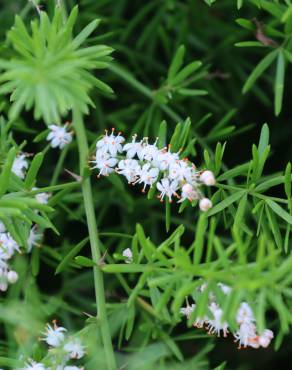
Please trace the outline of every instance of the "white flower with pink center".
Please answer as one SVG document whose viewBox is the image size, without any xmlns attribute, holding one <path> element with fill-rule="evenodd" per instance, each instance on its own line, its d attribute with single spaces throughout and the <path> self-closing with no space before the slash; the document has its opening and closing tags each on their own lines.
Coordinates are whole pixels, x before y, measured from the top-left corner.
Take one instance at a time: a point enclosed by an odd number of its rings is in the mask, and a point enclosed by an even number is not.
<svg viewBox="0 0 292 370">
<path fill-rule="evenodd" d="M 108 131 L 106 131 L 106 133 L 101 140 L 99 140 L 96 144 L 96 146 L 97 150 L 101 150 L 107 152 L 114 158 L 117 154 L 122 152 L 123 150 L 122 144 L 125 140 L 125 139 L 119 132 L 117 136 L 114 133 L 114 129 L 112 129 L 112 131 L 110 135 L 108 135 Z"/>
</svg>

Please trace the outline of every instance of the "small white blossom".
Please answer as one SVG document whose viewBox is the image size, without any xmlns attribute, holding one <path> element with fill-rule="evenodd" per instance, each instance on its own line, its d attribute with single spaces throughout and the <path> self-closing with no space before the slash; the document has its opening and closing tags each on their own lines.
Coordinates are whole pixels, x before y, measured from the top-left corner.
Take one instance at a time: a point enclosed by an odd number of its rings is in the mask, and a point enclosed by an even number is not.
<svg viewBox="0 0 292 370">
<path fill-rule="evenodd" d="M 60 147 L 58 148 L 62 149 L 68 144 L 72 141 L 72 132 L 68 132 L 67 130 L 68 124 L 63 125 L 65 126 L 51 125 L 49 127 L 50 131 L 48 135 L 47 136 L 47 141 L 51 141 L 51 147 L 54 148 Z"/>
<path fill-rule="evenodd" d="M 239 324 L 247 323 L 248 324 L 255 321 L 255 318 L 253 312 L 251 308 L 247 302 L 242 302 L 239 307 L 237 311 L 236 318 L 236 322 Z"/>
<path fill-rule="evenodd" d="M 133 261 L 133 256 L 132 252 L 130 248 L 126 248 L 124 251 L 123 249 L 122 256 L 125 257 L 125 262 L 128 263 L 132 263 Z"/>
<path fill-rule="evenodd" d="M 187 306 L 180 309 L 180 313 L 185 316 L 189 319 L 191 315 L 191 313 L 195 310 L 196 306 L 195 304 L 190 304 L 192 305 L 187 304 Z M 206 322 L 208 318 L 206 317 L 202 318 L 196 318 L 194 322 L 192 324 L 193 326 L 198 328 L 202 328 Z"/>
<path fill-rule="evenodd" d="M 83 370 L 83 368 L 75 366 L 65 366 L 63 370 Z"/>
<path fill-rule="evenodd" d="M 6 231 L 6 228 L 3 222 L 1 220 L 0 223 L 0 233 L 2 233 Z"/>
<path fill-rule="evenodd" d="M 134 135 L 132 138 L 132 142 L 130 143 L 128 143 L 123 146 L 123 151 L 127 152 L 126 153 L 127 158 L 129 158 L 131 159 L 135 157 L 135 155 L 138 155 L 139 159 L 141 156 L 141 152 L 143 148 L 143 141 L 137 142 L 136 141 L 137 135 Z"/>
<path fill-rule="evenodd" d="M 38 363 L 34 361 L 30 361 L 30 362 L 26 364 L 24 368 L 20 369 L 21 370 L 46 370 L 45 366 L 41 363 Z"/>
<path fill-rule="evenodd" d="M 209 210 L 212 206 L 212 203 L 210 199 L 206 198 L 202 198 L 199 202 L 199 207 L 201 211 L 205 212 Z"/>
<path fill-rule="evenodd" d="M 230 286 L 224 284 L 219 282 L 217 285 L 218 285 L 218 286 L 222 291 L 225 295 L 226 295 L 230 294 L 231 290 L 232 290 Z"/>
<path fill-rule="evenodd" d="M 188 318 L 189 318 L 191 314 L 195 309 L 196 305 L 194 304 L 190 304 L 192 305 L 187 304 L 187 306 L 180 309 L 180 313 Z"/>
<path fill-rule="evenodd" d="M 118 164 L 118 169 L 115 171 L 118 173 L 124 176 L 125 176 L 128 181 L 128 183 L 132 183 L 136 181 L 138 177 L 141 168 L 137 160 L 131 159 L 124 159 L 126 160 L 121 160 Z"/>
<path fill-rule="evenodd" d="M 73 359 L 78 359 L 82 358 L 85 354 L 85 349 L 78 338 L 72 338 L 71 340 L 64 345 L 64 350 L 68 353 L 70 358 Z"/>
<path fill-rule="evenodd" d="M 112 131 L 110 135 L 109 136 L 107 130 L 106 133 L 101 140 L 99 140 L 96 144 L 97 151 L 98 150 L 103 150 L 104 152 L 108 152 L 112 157 L 116 157 L 117 153 L 121 153 L 123 150 L 122 143 L 125 141 L 124 136 L 123 138 L 119 132 L 115 137 L 114 133 L 114 129 L 112 129 Z"/>
<path fill-rule="evenodd" d="M 43 193 L 38 193 L 35 195 L 35 199 L 36 199 L 38 203 L 43 204 L 48 204 L 48 201 L 51 195 L 50 193 L 42 192 Z M 39 190 L 37 189 L 39 188 L 35 187 L 31 190 Z"/>
<path fill-rule="evenodd" d="M 7 261 L 0 258 L 0 268 L 6 270 L 8 270 L 8 265 Z"/>
<path fill-rule="evenodd" d="M 178 189 L 178 183 L 176 180 L 172 181 L 171 182 L 168 178 L 164 178 L 159 182 L 156 184 L 157 188 L 160 192 L 159 198 L 161 202 L 162 201 L 166 195 L 169 199 L 169 202 L 172 202 L 172 196 L 178 196 L 176 192 Z"/>
<path fill-rule="evenodd" d="M 211 171 L 207 170 L 201 173 L 203 174 L 200 175 L 200 179 L 204 184 L 208 186 L 212 186 L 216 183 L 214 175 Z"/>
<path fill-rule="evenodd" d="M 115 158 L 111 157 L 108 153 L 103 150 L 97 150 L 96 152 L 96 156 L 94 161 L 91 161 L 95 164 L 93 168 L 96 168 L 100 170 L 99 172 L 99 176 L 104 175 L 102 176 L 107 176 L 114 171 L 114 168 L 118 162 L 119 161 Z"/>
<path fill-rule="evenodd" d="M 29 254 L 34 246 L 39 246 L 39 244 L 43 236 L 43 234 L 37 231 L 37 229 L 36 225 L 30 229 L 29 236 L 27 240 L 27 252 L 29 252 Z"/>
<path fill-rule="evenodd" d="M 7 270 L 2 268 L 0 268 L 0 291 L 5 292 L 7 290 L 8 286 L 7 274 Z"/>
<path fill-rule="evenodd" d="M 252 323 L 242 323 L 239 328 L 234 335 L 235 341 L 236 342 L 238 342 L 239 349 L 242 346 L 246 347 L 249 346 L 256 348 L 260 347 L 259 346 L 256 331 L 256 326 Z"/>
<path fill-rule="evenodd" d="M 11 284 L 13 284 L 17 282 L 18 280 L 18 273 L 16 271 L 10 270 L 7 274 L 7 281 Z"/>
<path fill-rule="evenodd" d="M 271 330 L 267 329 L 266 328 L 260 336 L 259 335 L 258 341 L 259 345 L 265 348 L 267 348 L 269 345 L 274 336 L 273 332 Z"/>
<path fill-rule="evenodd" d="M 192 176 L 191 171 L 192 173 L 192 169 L 185 160 L 179 160 L 169 166 L 169 178 L 173 180 L 182 181 L 190 179 Z"/>
<path fill-rule="evenodd" d="M 26 159 L 26 158 L 25 154 L 19 154 L 14 160 L 12 167 L 12 172 L 21 179 L 24 179 L 26 170 L 27 170 L 28 166 L 28 162 Z"/>
<path fill-rule="evenodd" d="M 146 186 L 151 186 L 155 183 L 157 179 L 159 174 L 159 170 L 156 168 L 151 168 L 151 166 L 149 163 L 145 163 L 139 171 L 139 179 L 134 183 L 140 183 L 144 184 L 142 192 L 143 191 L 144 193 Z"/>
<path fill-rule="evenodd" d="M 158 139 L 152 144 L 148 144 L 148 138 L 144 138 L 145 142 L 141 151 L 137 153 L 140 160 L 143 160 L 151 162 L 151 161 L 156 160 L 157 157 L 159 153 L 159 150 L 156 145 L 158 140 Z"/>
<path fill-rule="evenodd" d="M 193 321 L 193 326 L 197 328 L 203 328 L 206 323 L 208 322 L 208 318 L 206 317 L 204 318 L 196 318 L 194 322 Z"/>
<path fill-rule="evenodd" d="M 168 150 L 164 149 L 158 152 L 156 159 L 154 160 L 155 166 L 156 164 L 158 168 L 163 171 L 167 170 L 170 166 L 174 165 L 178 160 L 179 162 L 179 153 L 171 153 L 169 148 Z"/>
<path fill-rule="evenodd" d="M 228 326 L 227 322 L 223 322 L 222 319 L 223 311 L 216 303 L 212 302 L 209 306 L 209 308 L 213 316 L 213 318 L 212 318 L 207 321 L 208 329 L 209 333 L 212 334 L 217 334 L 217 336 L 220 336 L 221 331 L 223 332 L 223 336 L 226 337 L 228 332 Z"/>
<path fill-rule="evenodd" d="M 0 259 L 4 260 L 8 260 L 9 259 L 14 255 L 15 251 L 20 252 L 19 246 L 18 245 L 10 235 L 9 233 L 1 233 L 0 236 Z"/>
<path fill-rule="evenodd" d="M 59 347 L 64 341 L 65 337 L 64 332 L 65 334 L 66 330 L 64 327 L 58 327 L 55 322 L 54 322 L 53 326 L 52 326 L 48 324 L 46 326 L 46 330 L 44 334 L 43 340 L 49 345 L 53 347 Z"/>
<path fill-rule="evenodd" d="M 186 200 L 187 199 L 190 201 L 192 201 L 196 199 L 198 199 L 199 195 L 197 191 L 195 190 L 191 184 L 187 183 L 185 183 L 182 187 L 181 196 L 180 200 L 177 202 L 180 203 Z"/>
</svg>

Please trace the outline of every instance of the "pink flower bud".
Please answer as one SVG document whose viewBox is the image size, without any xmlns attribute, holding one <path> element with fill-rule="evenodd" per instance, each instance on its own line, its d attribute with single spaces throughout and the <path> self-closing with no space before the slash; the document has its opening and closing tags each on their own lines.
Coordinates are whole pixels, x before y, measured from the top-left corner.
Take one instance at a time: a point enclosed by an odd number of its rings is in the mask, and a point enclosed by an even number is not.
<svg viewBox="0 0 292 370">
<path fill-rule="evenodd" d="M 199 203 L 199 207 L 201 211 L 205 212 L 209 210 L 212 207 L 212 203 L 210 199 L 206 198 L 202 198 Z"/>
<path fill-rule="evenodd" d="M 212 186 L 216 184 L 215 178 L 212 172 L 208 170 L 205 171 L 201 174 L 200 179 L 204 184 L 208 186 Z"/>
<path fill-rule="evenodd" d="M 18 279 L 18 275 L 16 271 L 11 270 L 11 272 L 10 270 L 7 274 L 7 278 L 8 282 L 12 284 L 16 283 Z"/>
</svg>

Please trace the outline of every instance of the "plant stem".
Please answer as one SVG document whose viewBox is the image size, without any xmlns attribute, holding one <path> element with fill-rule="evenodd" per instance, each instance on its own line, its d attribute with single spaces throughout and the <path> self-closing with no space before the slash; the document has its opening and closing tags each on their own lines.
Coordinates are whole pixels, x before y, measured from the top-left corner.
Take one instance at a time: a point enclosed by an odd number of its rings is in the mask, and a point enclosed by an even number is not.
<svg viewBox="0 0 292 370">
<path fill-rule="evenodd" d="M 94 210 L 91 185 L 89 176 L 82 181 L 82 189 L 90 241 L 92 257 L 93 261 L 96 263 L 96 267 L 93 267 L 95 292 L 97 309 L 97 316 L 101 329 L 101 334 L 104 347 L 107 365 L 108 370 L 116 370 L 117 368 L 112 344 L 110 331 L 107 317 L 103 275 L 102 271 L 97 267 L 101 257 L 100 241 L 98 237 L 96 219 Z M 82 116 L 81 112 L 77 109 L 73 109 L 73 124 L 75 129 L 79 153 L 80 167 L 80 176 L 82 177 L 87 166 L 88 152 L 88 144 Z"/>
</svg>

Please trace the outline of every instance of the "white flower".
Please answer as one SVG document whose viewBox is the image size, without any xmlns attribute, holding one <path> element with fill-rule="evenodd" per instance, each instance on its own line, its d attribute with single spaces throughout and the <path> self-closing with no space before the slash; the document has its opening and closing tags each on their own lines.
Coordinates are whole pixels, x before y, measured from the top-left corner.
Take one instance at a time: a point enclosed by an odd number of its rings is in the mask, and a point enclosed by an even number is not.
<svg viewBox="0 0 292 370">
<path fill-rule="evenodd" d="M 96 165 L 92 168 L 96 168 L 100 170 L 98 176 L 107 176 L 114 171 L 114 168 L 118 162 L 119 161 L 115 158 L 111 157 L 108 153 L 103 150 L 97 150 L 96 152 L 96 156 L 94 161 L 91 161 Z"/>
<path fill-rule="evenodd" d="M 236 343 L 237 341 L 240 349 L 242 345 L 243 346 L 245 347 L 250 346 L 255 348 L 259 348 L 258 340 L 256 332 L 256 326 L 252 323 L 242 323 L 239 328 L 234 335 L 235 341 Z"/>
<path fill-rule="evenodd" d="M 16 271 L 10 270 L 7 274 L 7 279 L 10 284 L 13 284 L 17 282 L 18 280 L 18 275 Z"/>
<path fill-rule="evenodd" d="M 114 129 L 112 129 L 112 132 L 109 136 L 107 131 L 106 129 L 106 133 L 101 140 L 100 140 L 96 143 L 96 147 L 99 151 L 100 149 L 105 152 L 109 152 L 111 156 L 116 157 L 117 153 L 121 153 L 123 150 L 122 143 L 126 140 L 120 134 L 119 132 L 117 136 L 114 135 Z"/>
<path fill-rule="evenodd" d="M 251 308 L 247 302 L 242 302 L 239 307 L 237 311 L 236 318 L 236 322 L 239 324 L 248 323 L 248 324 L 255 321 L 255 318 Z"/>
<path fill-rule="evenodd" d="M 160 192 L 159 199 L 160 197 L 160 201 L 163 201 L 165 195 L 168 197 L 170 202 L 172 202 L 172 196 L 174 195 L 178 197 L 177 193 L 176 192 L 178 188 L 178 183 L 176 180 L 172 181 L 171 182 L 168 178 L 164 178 L 159 182 L 156 184 L 157 188 Z"/>
<path fill-rule="evenodd" d="M 144 138 L 145 142 L 141 151 L 137 153 L 140 160 L 144 160 L 150 162 L 157 159 L 159 152 L 159 150 L 156 145 L 158 140 L 158 139 L 152 144 L 148 144 L 148 138 Z"/>
<path fill-rule="evenodd" d="M 16 251 L 20 252 L 20 250 L 18 244 L 12 238 L 9 233 L 1 233 L 0 236 L 0 259 L 5 260 L 7 260 L 11 258 L 15 252 Z"/>
<path fill-rule="evenodd" d="M 267 329 L 266 328 L 260 336 L 259 335 L 258 341 L 259 345 L 265 348 L 267 348 L 269 345 L 274 336 L 273 332 L 271 330 Z"/>
<path fill-rule="evenodd" d="M 195 309 L 196 305 L 194 304 L 190 304 L 192 305 L 187 304 L 187 306 L 180 309 L 180 313 L 185 316 L 189 319 L 191 315 L 191 314 Z M 207 317 L 203 318 L 196 318 L 192 325 L 195 327 L 200 328 L 202 328 L 204 325 L 207 319 Z"/>
<path fill-rule="evenodd" d="M 71 340 L 64 345 L 64 349 L 67 353 L 68 352 L 70 358 L 73 359 L 78 359 L 82 358 L 85 354 L 85 349 L 78 338 L 72 338 Z"/>
<path fill-rule="evenodd" d="M 222 319 L 223 311 L 216 303 L 212 302 L 209 306 L 209 308 L 214 318 L 208 319 L 207 323 L 208 325 L 208 329 L 209 333 L 213 334 L 217 334 L 217 336 L 220 336 L 221 331 L 223 332 L 223 336 L 226 337 L 228 332 L 228 326 L 227 322 L 222 322 Z"/>
<path fill-rule="evenodd" d="M 2 233 L 6 231 L 6 228 L 3 222 L 1 220 L 0 223 L 0 233 Z"/>
<path fill-rule="evenodd" d="M 133 261 L 133 256 L 132 252 L 130 248 L 126 248 L 124 251 L 123 249 L 122 256 L 125 257 L 125 262 L 128 263 L 132 263 Z"/>
<path fill-rule="evenodd" d="M 144 183 L 143 189 L 142 191 L 144 192 L 147 185 L 152 186 L 158 178 L 159 170 L 156 168 L 151 168 L 150 164 L 149 163 L 145 163 L 139 171 L 139 179 L 134 183 Z"/>
<path fill-rule="evenodd" d="M 218 285 L 218 286 L 222 291 L 225 295 L 226 295 L 230 294 L 231 290 L 232 290 L 230 286 L 224 284 L 219 282 L 217 285 Z"/>
<path fill-rule="evenodd" d="M 63 126 L 53 125 L 49 125 L 50 132 L 47 136 L 47 141 L 51 141 L 51 147 L 54 148 L 60 147 L 58 148 L 62 149 L 68 144 L 72 141 L 72 132 L 67 132 L 68 123 Z"/>
<path fill-rule="evenodd" d="M 131 159 L 124 159 L 126 160 L 121 160 L 118 164 L 118 170 L 117 168 L 116 172 L 126 177 L 129 183 L 135 182 L 137 179 L 139 172 L 141 169 L 141 168 L 137 160 Z"/>
<path fill-rule="evenodd" d="M 0 268 L 4 269 L 5 271 L 5 269 L 8 270 L 8 264 L 5 260 L 1 259 L 1 256 L 0 258 Z"/>
<path fill-rule="evenodd" d="M 204 184 L 208 186 L 212 186 L 215 185 L 216 181 L 214 175 L 211 171 L 207 170 L 200 175 L 200 179 Z"/>
<path fill-rule="evenodd" d="M 163 171 L 167 170 L 170 166 L 175 164 L 179 159 L 179 153 L 171 153 L 169 148 L 168 150 L 162 149 L 164 150 L 159 151 L 155 160 L 154 161 L 158 168 Z"/>
<path fill-rule="evenodd" d="M 201 211 L 205 212 L 209 210 L 212 207 L 212 203 L 210 199 L 206 198 L 202 198 L 199 203 L 199 207 Z"/>
<path fill-rule="evenodd" d="M 51 195 L 51 194 L 44 192 L 40 193 L 38 193 L 35 195 L 35 199 L 39 202 L 37 203 L 44 204 L 48 204 L 48 201 Z M 31 190 L 39 190 L 37 189 L 39 188 L 35 187 Z"/>
<path fill-rule="evenodd" d="M 192 169 L 185 160 L 179 160 L 169 166 L 169 173 L 168 177 L 171 179 L 179 181 L 190 180 L 188 179 L 192 178 Z"/>
<path fill-rule="evenodd" d="M 38 363 L 34 361 L 30 361 L 30 362 L 26 364 L 24 368 L 20 369 L 21 370 L 46 370 L 45 366 L 41 363 Z"/>
<path fill-rule="evenodd" d="M 7 274 L 7 270 L 5 269 L 0 268 L 0 291 L 4 292 L 5 291 L 6 291 L 8 287 Z"/>
<path fill-rule="evenodd" d="M 27 248 L 28 246 L 27 252 L 31 252 L 32 248 L 35 246 L 39 246 L 39 244 L 44 234 L 37 232 L 37 228 L 35 224 L 30 230 L 29 236 L 27 240 Z"/>
<path fill-rule="evenodd" d="M 189 318 L 191 314 L 195 309 L 196 305 L 194 304 L 190 304 L 192 305 L 187 304 L 187 306 L 180 309 L 180 313 L 188 318 Z"/>
<path fill-rule="evenodd" d="M 46 326 L 46 330 L 44 334 L 44 338 L 42 338 L 47 344 L 53 347 L 59 347 L 63 342 L 65 338 L 64 332 L 66 332 L 66 329 L 63 327 L 58 327 L 54 321 L 53 326 L 53 327 L 48 324 Z"/>
<path fill-rule="evenodd" d="M 208 322 L 208 317 L 204 317 L 206 318 L 196 318 L 194 322 L 193 321 L 193 326 L 197 328 L 203 328 L 204 324 Z"/>
<path fill-rule="evenodd" d="M 136 141 L 137 135 L 134 135 L 132 138 L 132 142 L 130 143 L 125 144 L 123 147 L 123 151 L 127 152 L 126 153 L 127 158 L 131 158 L 130 159 L 135 157 L 135 155 L 141 156 L 141 152 L 143 148 L 143 144 L 142 146 L 143 141 L 137 142 Z"/>
<path fill-rule="evenodd" d="M 21 179 L 24 179 L 26 170 L 27 170 L 28 166 L 28 162 L 26 159 L 26 158 L 25 154 L 19 154 L 14 160 L 12 167 L 12 172 Z"/>
<path fill-rule="evenodd" d="M 84 369 L 76 366 L 65 366 L 63 370 L 81 370 Z"/>
<path fill-rule="evenodd" d="M 195 190 L 191 184 L 187 183 L 185 183 L 182 187 L 181 196 L 180 200 L 177 202 L 180 203 L 187 199 L 190 201 L 195 200 L 193 199 L 198 199 L 199 196 L 197 191 Z"/>
</svg>

